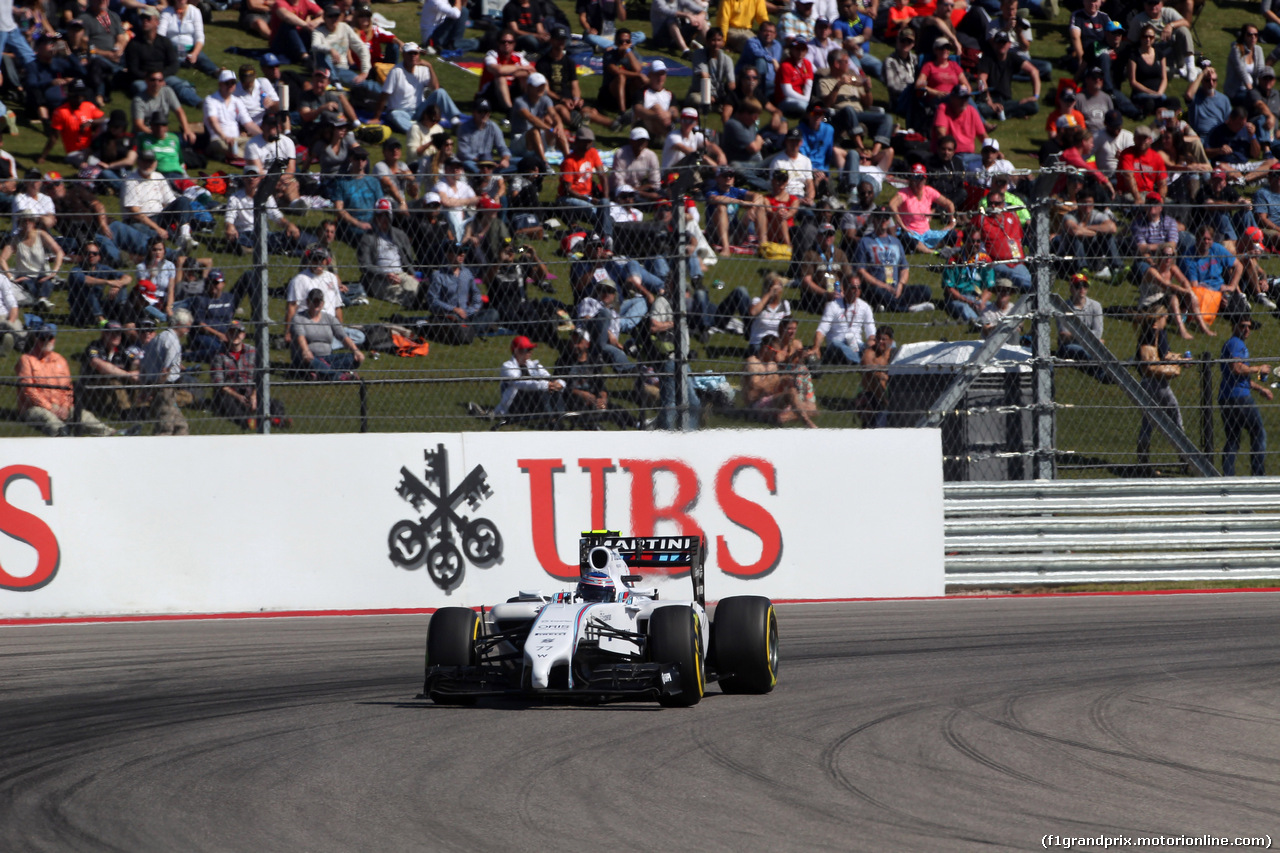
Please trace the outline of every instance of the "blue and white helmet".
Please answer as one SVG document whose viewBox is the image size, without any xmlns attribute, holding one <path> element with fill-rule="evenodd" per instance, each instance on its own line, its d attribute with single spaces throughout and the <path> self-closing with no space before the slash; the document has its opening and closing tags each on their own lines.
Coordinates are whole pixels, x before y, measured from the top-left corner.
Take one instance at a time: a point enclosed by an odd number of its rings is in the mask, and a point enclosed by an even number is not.
<svg viewBox="0 0 1280 853">
<path fill-rule="evenodd" d="M 614 581 L 610 575 L 602 571 L 593 570 L 581 575 L 578 587 L 578 593 L 583 600 L 589 602 L 611 602 L 615 600 L 617 591 Z"/>
</svg>

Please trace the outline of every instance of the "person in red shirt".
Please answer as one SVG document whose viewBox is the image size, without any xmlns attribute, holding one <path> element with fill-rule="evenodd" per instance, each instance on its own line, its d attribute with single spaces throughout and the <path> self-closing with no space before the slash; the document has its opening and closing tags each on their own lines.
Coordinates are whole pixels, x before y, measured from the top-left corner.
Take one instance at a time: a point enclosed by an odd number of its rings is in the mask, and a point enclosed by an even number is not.
<svg viewBox="0 0 1280 853">
<path fill-rule="evenodd" d="M 1168 185 L 1168 175 L 1163 157 L 1152 147 L 1153 131 L 1149 126 L 1141 125 L 1134 130 L 1134 145 L 1121 152 L 1115 175 L 1119 192 L 1130 195 L 1135 200 L 1144 198 L 1147 193 L 1154 192 L 1167 199 Z"/>
<path fill-rule="evenodd" d="M 932 44 L 933 58 L 923 64 L 915 82 L 916 93 L 925 103 L 927 109 L 939 104 L 957 87 L 962 86 L 969 88 L 969 82 L 960 64 L 949 59 L 954 46 L 948 38 L 939 35 Z"/>
<path fill-rule="evenodd" d="M 595 192 L 595 178 L 599 178 L 601 188 L 606 182 L 604 166 L 599 153 L 593 146 L 594 133 L 590 128 L 582 127 L 577 131 L 568 156 L 564 158 L 558 191 L 559 201 L 568 208 L 586 213 L 595 226 L 597 234 L 612 236 L 612 219 L 607 201 L 597 199 Z"/>
<path fill-rule="evenodd" d="M 309 49 L 312 33 L 316 27 L 323 24 L 323 14 L 321 8 L 312 0 L 275 0 L 272 6 L 269 28 L 271 33 L 270 50 L 275 53 L 287 55 L 292 62 L 303 65 L 309 65 L 311 60 Z"/>
<path fill-rule="evenodd" d="M 358 37 L 369 47 L 371 63 L 396 63 L 399 58 L 399 47 L 402 43 L 394 34 L 372 24 L 372 9 L 367 5 L 358 5 L 354 12 L 352 26 Z"/>
<path fill-rule="evenodd" d="M 1022 260 L 1024 256 L 1024 233 L 1016 211 L 1007 207 L 1005 193 L 1008 183 L 1007 175 L 997 174 L 992 176 L 991 191 L 987 197 L 987 209 L 975 219 L 975 226 L 983 241 L 987 253 L 993 260 L 996 277 L 1008 276 L 1023 292 L 1029 292 L 1033 287 L 1031 276 Z"/>
<path fill-rule="evenodd" d="M 977 152 L 977 140 L 985 137 L 995 130 L 995 125 L 987 124 L 982 118 L 976 107 L 969 103 L 970 91 L 967 86 L 961 85 L 952 90 L 943 107 L 938 110 L 935 116 L 931 141 L 932 150 L 936 155 L 940 138 L 950 135 L 956 140 L 956 155 L 967 170 L 976 171 L 981 165 L 981 156 Z"/>
<path fill-rule="evenodd" d="M 788 43 L 786 53 L 776 76 L 773 101 L 781 110 L 784 116 L 791 118 L 802 118 L 808 107 L 814 82 L 814 70 L 810 61 L 806 58 L 807 44 L 803 38 L 793 37 Z"/>
<path fill-rule="evenodd" d="M 105 124 L 104 114 L 89 97 L 84 81 L 77 79 L 69 86 L 68 99 L 53 111 L 50 122 L 52 128 L 59 132 L 66 152 L 66 162 L 78 168 L 89 155 L 88 148 L 92 139 Z M 51 150 L 55 140 L 51 135 L 46 138 L 44 149 L 36 162 L 42 163 Z"/>
</svg>

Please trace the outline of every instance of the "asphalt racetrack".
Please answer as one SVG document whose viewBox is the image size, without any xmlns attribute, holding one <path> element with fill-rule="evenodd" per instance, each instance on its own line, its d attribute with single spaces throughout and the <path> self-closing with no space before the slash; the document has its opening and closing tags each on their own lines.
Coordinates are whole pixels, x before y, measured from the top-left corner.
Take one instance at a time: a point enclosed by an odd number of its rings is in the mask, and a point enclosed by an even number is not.
<svg viewBox="0 0 1280 853">
<path fill-rule="evenodd" d="M 858 603 L 780 606 L 781 684 L 768 697 L 709 694 L 697 708 L 528 706 L 504 701 L 450 709 L 418 700 L 426 616 L 278 619 L 0 628 L 0 850 L 238 851 L 797 850 L 940 851 L 1041 848 L 1043 836 L 1280 836 L 1280 593 Z"/>
</svg>

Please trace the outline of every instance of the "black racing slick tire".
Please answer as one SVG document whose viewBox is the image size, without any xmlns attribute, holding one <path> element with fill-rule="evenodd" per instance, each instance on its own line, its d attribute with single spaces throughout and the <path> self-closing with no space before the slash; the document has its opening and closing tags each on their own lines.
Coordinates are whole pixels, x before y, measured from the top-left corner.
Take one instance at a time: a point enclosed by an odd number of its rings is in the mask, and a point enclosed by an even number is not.
<svg viewBox="0 0 1280 853">
<path fill-rule="evenodd" d="M 660 704 L 671 707 L 689 707 L 697 704 L 705 693 L 705 677 L 703 657 L 703 627 L 696 611 L 692 607 L 666 606 L 654 610 L 649 619 L 647 648 L 649 661 L 663 664 L 676 664 L 679 668 L 681 693 L 661 697 Z"/>
<path fill-rule="evenodd" d="M 477 642 L 480 632 L 480 617 L 474 610 L 462 607 L 439 608 L 431 618 L 428 627 L 425 665 L 428 670 L 434 666 L 454 667 L 475 665 L 478 661 Z M 451 696 L 446 693 L 432 692 L 428 694 L 436 704 L 471 704 L 475 701 L 474 697 Z"/>
<path fill-rule="evenodd" d="M 762 694 L 771 692 L 777 684 L 778 656 L 778 632 L 776 616 L 772 603 L 768 598 L 757 596 L 736 596 L 721 600 L 716 607 L 712 628 L 712 650 L 721 688 L 724 693 L 739 693 Z"/>
</svg>

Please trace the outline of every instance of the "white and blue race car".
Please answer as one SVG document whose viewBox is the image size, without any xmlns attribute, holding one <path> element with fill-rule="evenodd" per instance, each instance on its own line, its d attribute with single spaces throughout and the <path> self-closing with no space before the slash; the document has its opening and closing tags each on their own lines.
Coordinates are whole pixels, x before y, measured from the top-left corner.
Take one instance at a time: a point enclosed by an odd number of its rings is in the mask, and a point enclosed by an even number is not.
<svg viewBox="0 0 1280 853">
<path fill-rule="evenodd" d="M 484 695 L 509 694 L 560 699 L 625 700 L 656 699 L 665 706 L 690 706 L 699 703 L 709 683 L 718 683 L 724 693 L 769 693 L 777 683 L 778 629 L 772 601 L 761 596 L 736 596 L 720 600 L 711 619 L 704 606 L 705 544 L 701 537 L 622 538 L 617 531 L 587 531 L 580 540 L 580 579 L 576 588 L 552 594 L 525 592 L 480 613 L 464 607 L 441 608 L 431 618 L 427 633 L 424 696 L 443 704 L 467 704 Z M 637 590 L 643 568 L 681 569 L 688 567 L 694 590 L 693 601 L 660 601 L 657 590 Z"/>
</svg>

